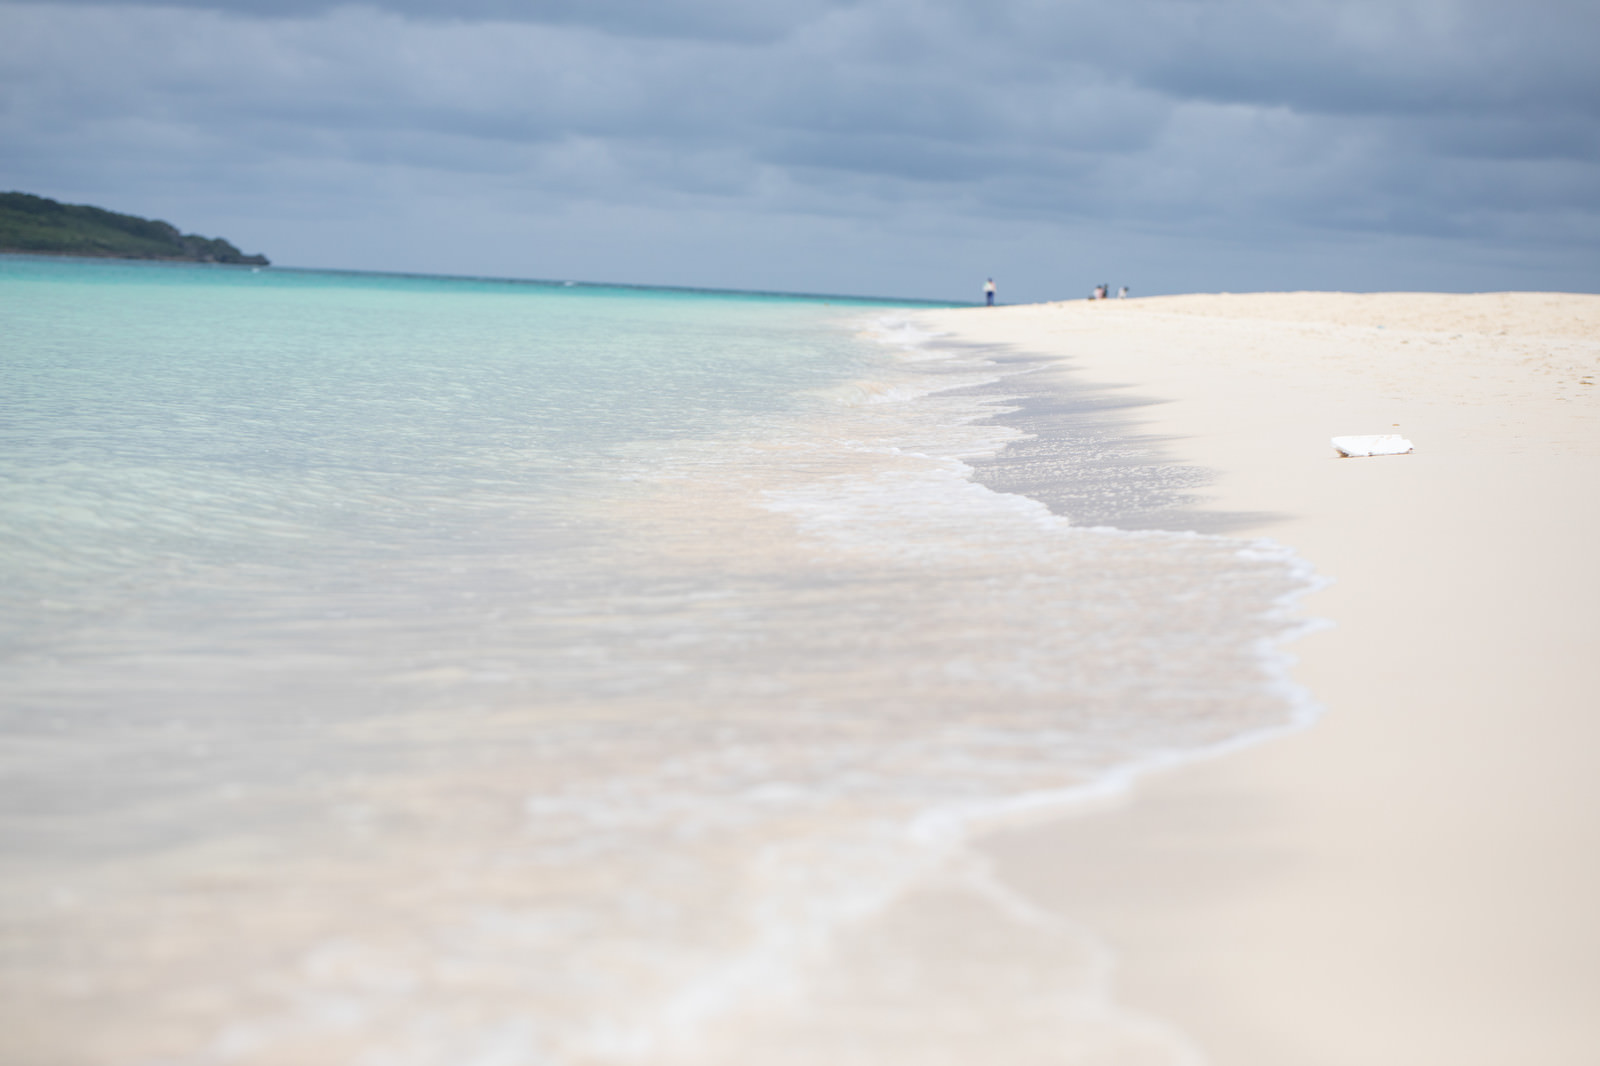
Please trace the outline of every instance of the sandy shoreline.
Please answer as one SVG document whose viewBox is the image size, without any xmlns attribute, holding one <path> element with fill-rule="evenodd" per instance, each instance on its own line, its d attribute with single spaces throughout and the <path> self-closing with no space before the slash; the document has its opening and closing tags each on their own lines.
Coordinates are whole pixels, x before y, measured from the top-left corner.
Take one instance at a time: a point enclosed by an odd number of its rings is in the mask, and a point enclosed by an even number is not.
<svg viewBox="0 0 1600 1066">
<path fill-rule="evenodd" d="M 1145 781 L 1117 810 L 996 833 L 982 843 L 1002 880 L 1034 905 L 1088 922 L 1117 952 L 1116 1000 L 1181 1029 L 1217 1065 L 1591 1063 L 1600 1032 L 1600 775 L 1591 767 L 1600 743 L 1600 675 L 1592 649 L 1600 635 L 1600 397 L 1600 295 L 1225 294 L 920 313 L 919 318 L 959 340 L 1060 357 L 1088 381 L 1126 385 L 1164 401 L 1139 412 L 1143 430 L 1166 438 L 1175 458 L 1216 471 L 1203 505 L 1249 517 L 1230 533 L 1271 537 L 1294 548 L 1336 583 L 1305 604 L 1337 626 L 1295 644 L 1296 677 L 1329 712 L 1313 730 Z M 1415 441 L 1414 455 L 1354 460 L 1333 458 L 1330 436 L 1393 432 Z"/>
</svg>

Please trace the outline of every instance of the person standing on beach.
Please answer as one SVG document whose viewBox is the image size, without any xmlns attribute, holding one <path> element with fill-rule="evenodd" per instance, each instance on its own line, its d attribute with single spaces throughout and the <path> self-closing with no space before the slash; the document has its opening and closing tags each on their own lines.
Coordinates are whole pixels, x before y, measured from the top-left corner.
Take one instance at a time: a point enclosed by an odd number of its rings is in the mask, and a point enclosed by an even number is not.
<svg viewBox="0 0 1600 1066">
<path fill-rule="evenodd" d="M 985 283 L 984 290 L 987 306 L 993 306 L 995 302 L 996 286 L 992 278 L 990 278 Z"/>
<path fill-rule="evenodd" d="M 1124 285 L 1119 288 L 1118 297 L 1120 299 L 1127 299 L 1129 292 L 1129 286 Z"/>
</svg>

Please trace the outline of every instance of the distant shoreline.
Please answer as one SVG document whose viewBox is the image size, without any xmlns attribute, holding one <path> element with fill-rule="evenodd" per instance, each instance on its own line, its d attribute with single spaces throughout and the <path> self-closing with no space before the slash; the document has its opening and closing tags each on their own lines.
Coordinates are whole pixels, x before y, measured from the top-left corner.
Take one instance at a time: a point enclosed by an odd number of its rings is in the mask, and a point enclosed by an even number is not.
<svg viewBox="0 0 1600 1066">
<path fill-rule="evenodd" d="M 271 261 L 264 255 L 243 253 L 227 239 L 182 233 L 168 222 L 113 212 L 93 205 L 65 204 L 46 197 L 16 191 L 0 193 L 0 251 L 21 254 L 37 254 L 73 257 L 211 263 L 230 265 L 269 266 Z"/>
<path fill-rule="evenodd" d="M 233 266 L 249 266 L 253 268 L 272 265 L 269 259 L 264 262 L 244 261 L 234 262 L 173 256 L 130 255 L 107 252 L 42 251 L 0 246 L 0 255 L 64 259 L 95 259 L 128 262 L 161 263 L 188 265 Z M 254 260 L 263 257 L 247 257 Z M 276 267 L 281 270 L 286 268 Z"/>
</svg>

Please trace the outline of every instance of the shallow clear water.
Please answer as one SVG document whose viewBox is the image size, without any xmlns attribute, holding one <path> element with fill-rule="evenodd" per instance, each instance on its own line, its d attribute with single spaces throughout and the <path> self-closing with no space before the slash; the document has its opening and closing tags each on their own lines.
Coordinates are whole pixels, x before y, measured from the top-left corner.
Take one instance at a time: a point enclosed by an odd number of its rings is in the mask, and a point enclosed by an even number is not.
<svg viewBox="0 0 1600 1066">
<path fill-rule="evenodd" d="M 840 1021 L 821 1004 L 822 973 L 887 936 L 949 869 L 971 824 L 1019 803 L 1091 787 L 1111 775 L 1285 725 L 1299 712 L 1269 649 L 1290 630 L 1284 606 L 1308 579 L 1282 551 L 1221 538 L 1079 525 L 1030 496 L 993 491 L 971 476 L 1021 435 L 993 416 L 1031 380 L 1017 361 L 931 344 L 898 308 L 786 298 L 0 257 L 0 640 L 2 1038 L 30 1062 L 348 1063 L 844 1062 L 886 1041 L 901 1061 L 945 1061 L 959 1040 L 921 1053 L 905 1038 L 955 993 L 913 990 Z M 1061 976 L 1051 1040 L 1150 1042 L 1138 1025 L 1067 1009 L 1088 994 L 1094 952 L 1065 942 L 1031 964 Z M 1080 499 L 1157 494 L 1147 470 L 1101 466 Z M 1178 1061 L 1156 1040 L 1147 1061 Z"/>
</svg>

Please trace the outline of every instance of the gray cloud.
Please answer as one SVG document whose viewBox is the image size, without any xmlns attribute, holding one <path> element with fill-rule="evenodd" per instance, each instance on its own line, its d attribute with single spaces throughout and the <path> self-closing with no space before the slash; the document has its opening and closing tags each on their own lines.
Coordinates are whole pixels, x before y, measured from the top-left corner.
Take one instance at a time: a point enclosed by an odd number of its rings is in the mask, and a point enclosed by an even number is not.
<svg viewBox="0 0 1600 1066">
<path fill-rule="evenodd" d="M 854 6 L 859 0 L 794 0 L 781 4 L 755 4 L 733 0 L 673 0 L 654 4 L 644 0 L 448 0 L 386 0 L 376 3 L 350 3 L 339 0 L 170 0 L 155 5 L 136 0 L 55 0 L 59 2 L 98 7 L 162 7 L 216 11 L 258 19 L 289 19 L 323 15 L 340 8 L 363 7 L 430 22 L 505 22 L 584 27 L 626 37 L 656 37 L 769 43 L 781 39 L 793 30 L 833 10 Z"/>
<path fill-rule="evenodd" d="M 1600 37 L 1600 7 L 1546 3 L 1508 12 L 1475 2 L 1269 3 L 1252 0 L 1131 0 L 1122 4 L 872 0 L 754 5 L 716 0 L 559 4 L 502 0 L 345 6 L 302 0 L 278 4 L 196 0 L 187 4 L 0 4 L 0 183 L 213 228 L 289 263 L 486 271 L 737 285 L 757 245 L 784 257 L 778 287 L 829 289 L 867 260 L 883 260 L 886 278 L 856 282 L 870 291 L 942 293 L 944 271 L 995 272 L 1010 264 L 1042 277 L 1062 253 L 1113 262 L 1139 250 L 1133 269 L 1167 287 L 1206 287 L 1219 262 L 1245 275 L 1214 287 L 1351 286 L 1351 278 L 1437 278 L 1432 287 L 1600 286 L 1600 80 L 1585 44 Z M 833 231 L 838 252 L 794 236 Z M 399 225 L 413 238 L 403 249 L 378 229 Z M 643 262 L 668 263 L 665 275 L 638 274 Z"/>
</svg>

